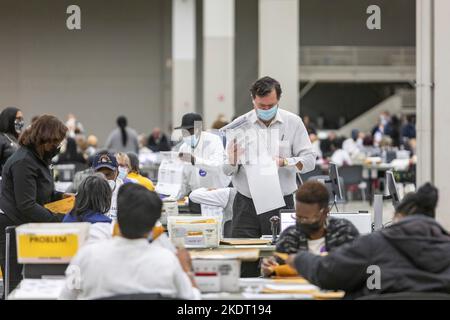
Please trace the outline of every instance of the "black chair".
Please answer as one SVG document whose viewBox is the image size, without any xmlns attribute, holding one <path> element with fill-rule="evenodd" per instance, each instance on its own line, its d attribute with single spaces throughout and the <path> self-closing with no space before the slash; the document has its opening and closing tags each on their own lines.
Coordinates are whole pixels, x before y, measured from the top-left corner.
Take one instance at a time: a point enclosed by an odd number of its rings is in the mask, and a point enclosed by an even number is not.
<svg viewBox="0 0 450 320">
<path fill-rule="evenodd" d="M 342 176 L 339 176 L 339 182 L 342 193 L 342 195 L 343 199 L 339 199 L 335 202 L 338 204 L 342 204 L 346 203 L 346 198 L 344 186 L 344 180 Z M 316 176 L 312 176 L 308 178 L 308 181 L 321 181 L 323 182 L 331 180 L 329 179 L 331 178 L 327 175 L 320 175 Z M 326 182 L 325 185 L 329 193 L 330 197 L 330 204 L 334 204 L 334 197 L 332 188 L 331 183 Z"/>
<path fill-rule="evenodd" d="M 401 292 L 399 293 L 394 293 L 374 295 L 365 296 L 355 299 L 358 300 L 450 300 L 450 293 L 430 292 Z"/>
<path fill-rule="evenodd" d="M 344 166 L 339 168 L 339 173 L 343 178 L 345 182 L 345 190 L 348 190 L 352 186 L 357 186 L 361 193 L 361 197 L 364 202 L 366 199 L 366 192 L 367 186 L 364 182 L 363 175 L 363 165 L 353 165 L 351 166 Z"/>
<path fill-rule="evenodd" d="M 323 174 L 323 172 L 320 165 L 316 165 L 314 169 L 312 171 L 302 174 L 300 174 L 300 176 L 303 182 L 308 181 L 310 177 L 315 176 L 319 176 Z"/>
<path fill-rule="evenodd" d="M 12 260 L 11 253 L 11 246 L 16 244 L 15 243 L 15 238 L 14 240 L 16 226 L 9 226 L 5 228 L 5 235 L 6 239 L 5 244 L 5 268 L 3 277 L 4 295 L 3 299 L 7 300 L 9 293 L 10 295 L 10 280 L 11 258 Z"/>
<path fill-rule="evenodd" d="M 135 294 L 116 295 L 114 296 L 96 299 L 97 300 L 184 300 L 182 299 L 164 296 L 158 293 L 137 293 Z"/>
</svg>

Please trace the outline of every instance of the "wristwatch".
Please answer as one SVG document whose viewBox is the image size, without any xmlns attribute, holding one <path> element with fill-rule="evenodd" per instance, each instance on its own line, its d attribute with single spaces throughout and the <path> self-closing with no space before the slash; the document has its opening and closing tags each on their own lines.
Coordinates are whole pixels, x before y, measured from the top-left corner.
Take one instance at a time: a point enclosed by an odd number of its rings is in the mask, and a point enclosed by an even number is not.
<svg viewBox="0 0 450 320">
<path fill-rule="evenodd" d="M 283 166 L 285 167 L 289 165 L 288 161 L 285 157 L 283 161 Z"/>
</svg>

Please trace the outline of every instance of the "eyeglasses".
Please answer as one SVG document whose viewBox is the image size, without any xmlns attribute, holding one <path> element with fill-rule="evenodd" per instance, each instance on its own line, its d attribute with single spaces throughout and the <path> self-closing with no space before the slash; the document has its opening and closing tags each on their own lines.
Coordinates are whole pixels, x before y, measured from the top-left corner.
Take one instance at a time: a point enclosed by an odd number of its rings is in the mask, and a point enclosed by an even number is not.
<svg viewBox="0 0 450 320">
<path fill-rule="evenodd" d="M 321 210 L 314 214 L 314 217 L 312 218 L 299 217 L 296 215 L 291 215 L 292 220 L 293 219 L 299 223 L 305 223 L 303 224 L 313 223 L 317 222 L 320 218 L 321 213 L 322 214 L 325 209 L 323 207 Z M 329 208 L 328 212 L 330 210 Z"/>
<path fill-rule="evenodd" d="M 295 215 L 291 215 L 291 218 L 297 222 L 299 223 L 306 224 L 310 224 L 314 223 L 320 219 L 320 218 L 317 217 L 317 219 L 311 218 L 309 218 L 299 217 Z"/>
</svg>

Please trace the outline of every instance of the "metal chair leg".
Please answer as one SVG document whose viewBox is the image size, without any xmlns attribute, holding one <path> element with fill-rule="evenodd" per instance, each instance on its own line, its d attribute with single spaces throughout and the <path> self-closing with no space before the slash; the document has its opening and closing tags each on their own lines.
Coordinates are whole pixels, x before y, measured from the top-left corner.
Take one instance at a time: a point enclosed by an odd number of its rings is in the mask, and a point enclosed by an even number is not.
<svg viewBox="0 0 450 320">
<path fill-rule="evenodd" d="M 10 226 L 5 229 L 5 234 L 6 238 L 5 245 L 6 246 L 5 251 L 5 265 L 4 286 L 4 290 L 5 294 L 4 299 L 7 300 L 10 292 L 9 293 L 10 285 L 10 264 L 11 256 L 10 258 L 11 252 L 10 248 L 11 240 L 11 234 L 14 229 L 15 229 L 15 226 Z"/>
</svg>

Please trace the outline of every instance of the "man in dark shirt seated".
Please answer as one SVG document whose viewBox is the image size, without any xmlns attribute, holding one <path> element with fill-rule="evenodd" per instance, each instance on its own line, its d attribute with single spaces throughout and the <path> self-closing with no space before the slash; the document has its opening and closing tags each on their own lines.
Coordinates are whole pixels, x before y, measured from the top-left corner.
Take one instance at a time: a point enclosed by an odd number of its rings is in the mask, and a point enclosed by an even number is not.
<svg viewBox="0 0 450 320">
<path fill-rule="evenodd" d="M 159 128 L 154 128 L 151 134 L 148 139 L 148 142 L 147 146 L 151 151 L 155 152 L 166 151 L 170 151 L 171 149 L 170 144 L 168 140 L 166 135 L 164 133 L 163 134 Z"/>
<path fill-rule="evenodd" d="M 300 251 L 304 251 L 319 255 L 327 253 L 344 244 L 352 241 L 360 235 L 355 226 L 349 220 L 329 217 L 329 194 L 327 189 L 322 182 L 314 181 L 308 181 L 299 188 L 296 194 L 296 225 L 289 227 L 283 231 L 278 240 L 276 246 L 276 253 L 294 254 Z M 270 276 L 274 274 L 278 265 L 285 263 L 277 258 L 272 257 L 263 260 L 261 271 L 264 276 Z"/>
<path fill-rule="evenodd" d="M 374 233 L 360 237 L 353 242 L 335 250 L 325 257 L 317 256 L 305 251 L 289 256 L 287 262 L 290 266 L 295 267 L 299 274 L 315 285 L 327 290 L 342 290 L 346 292 L 346 298 L 357 298 L 363 296 L 374 296 L 390 293 L 410 293 L 417 292 L 450 293 L 450 234 L 434 219 L 438 196 L 438 189 L 427 183 L 416 192 L 408 194 L 397 207 L 392 225 Z"/>
</svg>

